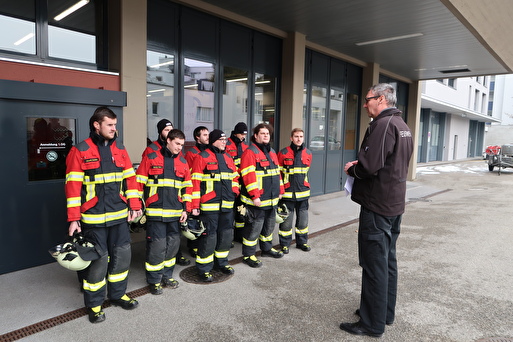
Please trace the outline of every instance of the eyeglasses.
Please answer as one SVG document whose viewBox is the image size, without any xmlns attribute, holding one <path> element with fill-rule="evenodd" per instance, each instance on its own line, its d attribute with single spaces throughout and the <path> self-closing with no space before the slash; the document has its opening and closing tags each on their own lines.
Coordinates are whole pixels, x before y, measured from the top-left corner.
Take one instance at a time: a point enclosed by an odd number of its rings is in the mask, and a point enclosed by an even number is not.
<svg viewBox="0 0 513 342">
<path fill-rule="evenodd" d="M 220 138 L 217 140 L 220 140 L 222 142 L 227 142 L 227 138 Z"/>
<path fill-rule="evenodd" d="M 382 96 L 380 95 L 378 96 L 366 97 L 365 100 L 367 104 L 371 99 L 376 99 Z"/>
</svg>

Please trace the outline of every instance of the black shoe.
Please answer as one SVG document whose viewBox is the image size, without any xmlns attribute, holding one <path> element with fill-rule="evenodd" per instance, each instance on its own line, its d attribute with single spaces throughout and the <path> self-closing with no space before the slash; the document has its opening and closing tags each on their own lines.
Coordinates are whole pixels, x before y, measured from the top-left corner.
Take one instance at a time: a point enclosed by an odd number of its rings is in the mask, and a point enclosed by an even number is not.
<svg viewBox="0 0 513 342">
<path fill-rule="evenodd" d="M 119 306 L 126 310 L 131 310 L 137 307 L 139 303 L 138 302 L 138 301 L 132 298 L 130 298 L 127 300 L 120 299 L 114 300 L 111 299 L 110 303 L 116 306 Z"/>
<path fill-rule="evenodd" d="M 177 263 L 182 266 L 186 266 L 190 265 L 191 261 L 188 259 L 182 256 L 181 255 L 178 259 L 177 257 Z"/>
<path fill-rule="evenodd" d="M 197 254 L 197 248 L 189 248 L 189 252 L 191 256 L 191 257 L 196 258 Z"/>
<path fill-rule="evenodd" d="M 355 309 L 357 310 L 353 313 L 356 315 L 360 317 L 360 309 Z M 392 325 L 393 323 L 393 321 L 389 322 L 391 321 L 387 321 L 386 324 L 387 325 Z"/>
<path fill-rule="evenodd" d="M 290 250 L 288 246 L 282 246 L 281 248 L 281 252 L 284 254 L 289 254 Z"/>
<path fill-rule="evenodd" d="M 163 293 L 163 291 L 161 283 L 157 283 L 159 284 L 149 284 L 149 290 L 151 294 L 155 295 L 159 295 Z"/>
<path fill-rule="evenodd" d="M 261 256 L 267 256 L 275 258 L 279 258 L 283 257 L 284 253 L 282 251 L 278 251 L 273 248 L 272 248 L 268 251 L 263 251 L 261 252 Z"/>
<path fill-rule="evenodd" d="M 200 274 L 200 279 L 204 282 L 211 282 L 213 281 L 213 277 L 211 273 L 208 272 Z"/>
<path fill-rule="evenodd" d="M 232 266 L 228 265 L 220 267 L 219 266 L 219 270 L 224 274 L 225 274 L 229 275 L 234 274 L 234 268 Z"/>
<path fill-rule="evenodd" d="M 179 286 L 179 282 L 173 278 L 166 278 L 162 280 L 162 284 L 167 287 L 171 289 L 175 289 Z"/>
<path fill-rule="evenodd" d="M 340 329 L 355 335 L 361 335 L 375 337 L 381 337 L 383 333 L 374 333 L 369 331 L 365 328 L 361 326 L 360 322 L 355 322 L 357 323 L 341 323 L 340 325 Z"/>
<path fill-rule="evenodd" d="M 303 251 L 307 252 L 311 250 L 311 246 L 307 244 L 303 244 L 299 245 L 296 244 L 296 248 L 301 249 Z"/>
<path fill-rule="evenodd" d="M 106 317 L 105 318 L 105 314 L 100 308 L 100 311 L 98 312 L 94 312 L 91 308 L 87 308 L 87 312 L 89 317 L 89 321 L 92 323 L 99 323 L 105 321 Z"/>
<path fill-rule="evenodd" d="M 258 268 L 262 266 L 262 262 L 253 255 L 253 256 L 243 258 L 243 263 L 244 263 L 253 268 Z"/>
</svg>

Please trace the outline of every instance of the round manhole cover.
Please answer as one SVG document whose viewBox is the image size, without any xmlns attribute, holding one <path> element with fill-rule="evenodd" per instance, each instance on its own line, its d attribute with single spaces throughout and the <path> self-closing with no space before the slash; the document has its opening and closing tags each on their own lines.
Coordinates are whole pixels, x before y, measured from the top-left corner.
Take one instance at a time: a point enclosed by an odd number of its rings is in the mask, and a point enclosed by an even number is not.
<svg viewBox="0 0 513 342">
<path fill-rule="evenodd" d="M 492 338 L 488 338 L 480 339 L 474 342 L 513 342 L 513 338 L 499 337 L 490 337 Z"/>
<path fill-rule="evenodd" d="M 179 275 L 181 279 L 188 283 L 200 284 L 201 285 L 206 285 L 223 282 L 233 277 L 233 274 L 228 275 L 216 270 L 212 270 L 211 273 L 213 277 L 213 282 L 205 282 L 199 278 L 198 272 L 196 266 L 192 266 L 186 268 L 181 271 Z"/>
</svg>

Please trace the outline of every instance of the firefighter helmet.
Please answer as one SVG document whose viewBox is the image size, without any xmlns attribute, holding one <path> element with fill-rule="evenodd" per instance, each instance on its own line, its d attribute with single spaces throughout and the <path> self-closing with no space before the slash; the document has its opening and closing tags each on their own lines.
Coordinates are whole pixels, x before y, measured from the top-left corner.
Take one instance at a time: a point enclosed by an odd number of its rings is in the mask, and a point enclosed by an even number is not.
<svg viewBox="0 0 513 342">
<path fill-rule="evenodd" d="M 201 236 L 204 232 L 205 231 L 205 227 L 203 223 L 199 218 L 198 216 L 191 216 L 193 215 L 189 216 L 187 220 L 181 223 L 181 229 L 182 233 L 187 239 L 191 240 L 195 240 Z"/>
<path fill-rule="evenodd" d="M 289 211 L 287 207 L 284 203 L 280 202 L 277 207 L 276 212 L 276 223 L 280 224 L 284 222 L 287 219 L 289 215 Z"/>
<path fill-rule="evenodd" d="M 73 241 L 57 245 L 49 250 L 50 254 L 55 258 L 60 265 L 67 269 L 74 271 L 78 271 L 83 270 L 89 266 L 92 260 L 98 259 L 100 255 L 94 245 L 90 242 L 86 241 L 82 235 L 77 235 L 71 240 Z"/>
</svg>

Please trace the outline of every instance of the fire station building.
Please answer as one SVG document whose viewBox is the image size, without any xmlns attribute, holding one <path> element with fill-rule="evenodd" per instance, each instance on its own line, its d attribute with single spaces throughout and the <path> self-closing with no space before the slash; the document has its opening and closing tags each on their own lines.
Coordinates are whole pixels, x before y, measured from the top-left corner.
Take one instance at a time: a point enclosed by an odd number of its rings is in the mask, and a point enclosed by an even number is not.
<svg viewBox="0 0 513 342">
<path fill-rule="evenodd" d="M 107 105 L 117 113 L 120 136 L 134 163 L 138 163 L 148 140 L 157 138 L 156 122 L 166 117 L 184 131 L 189 145 L 193 144 L 192 130 L 199 125 L 223 129 L 228 135 L 237 122 L 244 121 L 250 128 L 263 121 L 274 126 L 273 147 L 278 149 L 289 144 L 290 130 L 295 127 L 305 128 L 305 144 L 315 155 L 310 174 L 313 196 L 342 191 L 345 178 L 343 167 L 346 162 L 354 159 L 369 120 L 362 107 L 367 89 L 377 82 L 390 82 L 397 88 L 399 109 L 416 137 L 419 130 L 420 104 L 419 80 L 513 73 L 513 38 L 503 33 L 513 31 L 513 4 L 506 0 L 392 0 L 380 2 L 368 0 L 263 0 L 257 1 L 207 0 L 9 0 L 0 4 L 0 147 L 3 158 L 1 173 L 3 189 L 0 231 L 0 274 L 48 263 L 53 260 L 46 250 L 66 239 L 65 158 L 70 147 L 89 136 L 88 120 L 97 106 Z M 410 179 L 414 179 L 417 157 L 416 151 L 411 161 Z"/>
</svg>

